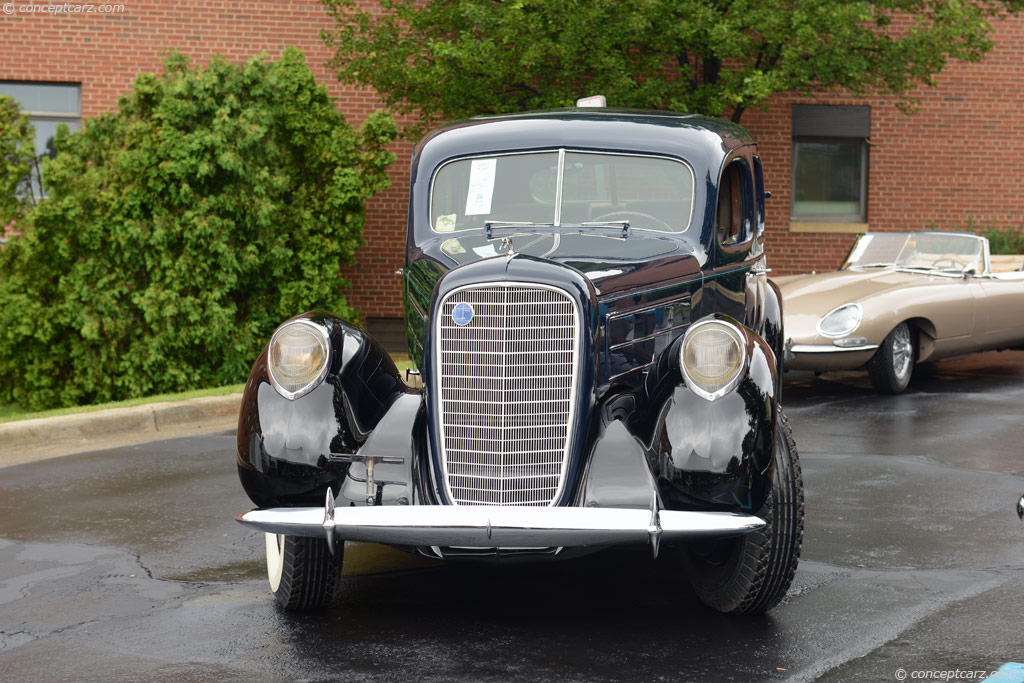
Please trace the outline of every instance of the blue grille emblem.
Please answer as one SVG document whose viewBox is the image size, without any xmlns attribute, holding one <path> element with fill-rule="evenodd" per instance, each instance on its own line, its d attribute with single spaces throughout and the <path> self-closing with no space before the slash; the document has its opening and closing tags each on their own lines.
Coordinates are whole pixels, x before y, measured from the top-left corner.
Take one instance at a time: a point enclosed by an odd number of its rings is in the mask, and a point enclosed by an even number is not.
<svg viewBox="0 0 1024 683">
<path fill-rule="evenodd" d="M 453 322 L 459 326 L 464 326 L 470 323 L 474 316 L 474 310 L 470 303 L 460 302 L 454 308 L 451 315 Z"/>
</svg>

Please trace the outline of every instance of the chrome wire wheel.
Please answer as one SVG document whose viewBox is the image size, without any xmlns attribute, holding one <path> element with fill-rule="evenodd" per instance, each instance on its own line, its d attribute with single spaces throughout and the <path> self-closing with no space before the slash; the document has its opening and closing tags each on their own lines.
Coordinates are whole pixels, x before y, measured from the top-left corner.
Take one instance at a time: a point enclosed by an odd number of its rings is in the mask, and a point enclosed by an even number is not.
<svg viewBox="0 0 1024 683">
<path fill-rule="evenodd" d="M 893 330 L 893 350 L 892 354 L 893 370 L 897 380 L 901 382 L 909 378 L 913 363 L 914 358 L 913 345 L 909 328 L 904 322 Z"/>
<path fill-rule="evenodd" d="M 914 329 L 906 322 L 900 322 L 886 337 L 867 365 L 873 387 L 880 393 L 895 394 L 904 391 L 909 384 L 916 358 Z"/>
</svg>

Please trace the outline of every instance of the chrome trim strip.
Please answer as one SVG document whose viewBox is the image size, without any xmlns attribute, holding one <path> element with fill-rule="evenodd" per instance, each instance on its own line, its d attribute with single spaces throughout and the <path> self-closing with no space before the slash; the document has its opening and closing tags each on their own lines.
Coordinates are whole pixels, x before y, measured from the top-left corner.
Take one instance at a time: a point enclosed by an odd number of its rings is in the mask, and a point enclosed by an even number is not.
<svg viewBox="0 0 1024 683">
<path fill-rule="evenodd" d="M 614 375 L 609 378 L 610 381 L 614 381 L 633 373 L 640 372 L 647 372 L 654 364 L 653 360 L 652 362 L 640 365 L 634 367 L 629 370 Z"/>
<path fill-rule="evenodd" d="M 874 350 L 878 348 L 878 344 L 871 344 L 854 347 L 849 347 L 845 348 L 832 345 L 816 345 L 794 344 L 786 348 L 793 353 L 835 353 L 865 351 Z"/>
<path fill-rule="evenodd" d="M 558 163 L 556 175 L 555 202 L 553 223 L 555 227 L 559 227 L 561 223 L 561 208 L 563 188 L 564 172 L 565 149 L 561 147 L 558 151 Z"/>
<path fill-rule="evenodd" d="M 765 521 L 755 516 L 726 512 L 658 510 L 655 516 L 650 509 L 556 507 L 548 508 L 530 507 L 411 505 L 336 508 L 332 515 L 323 508 L 276 508 L 251 510 L 235 518 L 244 525 L 272 533 L 323 538 L 329 532 L 335 540 L 351 540 L 410 546 L 515 547 L 568 547 L 588 545 L 622 545 L 651 543 L 653 522 L 660 528 L 660 541 L 745 534 L 764 527 Z"/>
<path fill-rule="evenodd" d="M 437 378 L 436 384 L 440 457 L 444 490 L 453 505 L 459 506 L 451 486 L 451 475 L 448 465 L 444 378 L 442 371 L 442 326 L 444 322 L 444 306 L 452 297 L 467 291 L 482 289 L 502 289 L 506 290 L 539 289 L 555 293 L 564 298 L 573 310 L 572 349 L 565 351 L 571 354 L 569 398 L 565 429 L 565 440 L 562 448 L 547 452 L 562 452 L 558 475 L 558 483 L 551 498 L 545 505 L 554 506 L 564 491 L 569 457 L 576 435 L 573 428 L 578 402 L 578 381 L 580 370 L 579 352 L 582 346 L 582 313 L 573 297 L 563 289 L 539 283 L 498 281 L 476 283 L 456 288 L 447 294 L 437 305 L 433 326 L 434 342 L 434 366 Z M 473 415 L 472 405 L 505 405 L 504 401 L 494 401 L 482 398 L 459 402 L 465 405 L 454 408 L 448 414 Z M 502 352 L 472 350 L 466 352 L 478 355 L 496 356 L 494 367 L 500 367 L 509 354 L 503 347 Z M 504 505 L 531 505 L 529 501 L 511 501 Z M 504 331 L 505 327 L 487 327 L 493 331 Z M 514 445 L 517 439 L 501 440 Z M 525 479 L 521 476 L 512 476 L 505 479 Z M 515 307 L 505 299 L 505 307 Z M 538 406 L 531 415 L 538 416 Z M 532 393 L 535 389 L 518 389 Z M 544 354 L 551 354 L 550 349 L 545 349 Z M 529 309 L 529 301 L 523 307 Z M 551 403 L 556 400 L 540 402 Z"/>
<path fill-rule="evenodd" d="M 608 325 L 617 320 L 630 316 L 635 316 L 647 313 L 655 313 L 659 310 L 672 306 L 690 305 L 692 314 L 692 296 L 689 292 L 679 296 L 673 297 L 644 306 L 609 312 L 606 317 Z M 634 343 L 655 338 L 660 334 L 671 332 L 688 326 L 692 322 L 688 321 L 662 330 L 658 330 L 646 336 L 612 345 L 608 345 L 610 350 L 615 350 Z"/>
<path fill-rule="evenodd" d="M 686 328 L 689 323 L 681 323 L 648 335 L 624 342 L 609 346 L 609 350 L 616 350 L 642 342 L 651 340 L 656 338 L 656 337 L 678 331 Z"/>
</svg>

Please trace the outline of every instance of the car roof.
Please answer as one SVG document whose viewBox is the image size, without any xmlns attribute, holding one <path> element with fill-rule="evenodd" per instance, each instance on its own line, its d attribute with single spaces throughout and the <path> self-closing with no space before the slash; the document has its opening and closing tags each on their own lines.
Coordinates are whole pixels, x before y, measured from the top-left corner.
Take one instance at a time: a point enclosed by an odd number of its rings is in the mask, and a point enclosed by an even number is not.
<svg viewBox="0 0 1024 683">
<path fill-rule="evenodd" d="M 414 157 L 413 180 L 420 166 L 426 172 L 453 158 L 498 153 L 563 148 L 599 151 L 660 154 L 687 160 L 699 171 L 713 168 L 715 177 L 724 158 L 733 149 L 754 144 L 753 138 L 741 127 L 723 120 L 695 115 L 661 111 L 609 108 L 567 108 L 491 116 L 483 116 L 452 123 L 432 131 L 418 145 Z"/>
</svg>

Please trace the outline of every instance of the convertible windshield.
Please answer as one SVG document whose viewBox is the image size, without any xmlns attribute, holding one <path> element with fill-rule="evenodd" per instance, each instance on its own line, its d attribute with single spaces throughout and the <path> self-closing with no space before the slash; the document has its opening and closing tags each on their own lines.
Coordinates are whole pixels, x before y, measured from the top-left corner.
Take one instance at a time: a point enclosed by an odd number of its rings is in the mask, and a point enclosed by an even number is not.
<svg viewBox="0 0 1024 683">
<path fill-rule="evenodd" d="M 970 269 L 980 272 L 983 266 L 983 240 L 968 234 L 935 233 L 920 232 L 916 233 L 869 233 L 861 236 L 853 247 L 841 269 L 861 269 L 890 267 L 911 269 L 964 271 Z"/>
<path fill-rule="evenodd" d="M 691 170 L 683 163 L 665 158 L 618 154 L 559 151 L 500 155 L 459 160 L 443 165 L 434 178 L 431 193 L 431 228 L 441 233 L 480 229 L 487 223 L 569 226 L 628 224 L 629 229 L 679 233 L 686 230 L 691 220 L 694 182 Z"/>
</svg>

